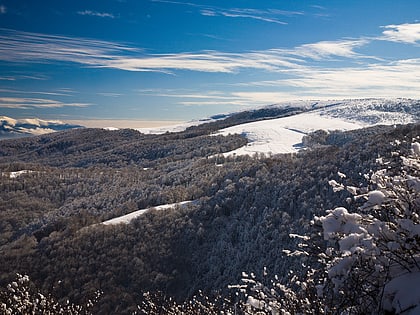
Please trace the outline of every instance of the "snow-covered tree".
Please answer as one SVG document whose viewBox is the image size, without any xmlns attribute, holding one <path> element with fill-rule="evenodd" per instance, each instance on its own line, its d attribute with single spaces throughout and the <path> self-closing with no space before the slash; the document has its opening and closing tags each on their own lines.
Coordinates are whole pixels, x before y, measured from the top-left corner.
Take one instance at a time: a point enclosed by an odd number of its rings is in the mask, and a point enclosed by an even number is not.
<svg viewBox="0 0 420 315">
<path fill-rule="evenodd" d="M 72 315 L 91 314 L 91 310 L 93 306 L 100 294 L 98 292 L 95 298 L 89 301 L 84 305 L 78 305 L 68 302 L 63 304 L 59 302 L 50 295 L 43 295 L 30 280 L 28 276 L 17 274 L 16 280 L 8 284 L 6 288 L 0 292 L 0 313 L 8 315 L 17 315 L 40 314 L 51 315 L 55 314 Z"/>
<path fill-rule="evenodd" d="M 252 311 L 264 314 L 292 314 L 301 313 L 324 314 L 420 314 L 420 145 L 415 138 L 410 151 L 403 154 L 397 149 L 389 160 L 377 159 L 383 168 L 366 176 L 369 182 L 368 187 L 357 187 L 329 181 L 335 191 L 347 190 L 352 196 L 347 199 L 348 206 L 327 210 L 325 215 L 313 218 L 311 235 L 290 235 L 299 240 L 298 250 L 284 252 L 290 256 L 301 256 L 301 265 L 297 273 L 292 273 L 285 284 L 276 279 L 268 281 L 258 281 L 253 277 L 245 277 L 241 290 L 246 292 L 248 305 Z M 344 179 L 345 175 L 340 172 L 339 176 Z M 397 147 L 402 143 L 396 142 Z"/>
</svg>

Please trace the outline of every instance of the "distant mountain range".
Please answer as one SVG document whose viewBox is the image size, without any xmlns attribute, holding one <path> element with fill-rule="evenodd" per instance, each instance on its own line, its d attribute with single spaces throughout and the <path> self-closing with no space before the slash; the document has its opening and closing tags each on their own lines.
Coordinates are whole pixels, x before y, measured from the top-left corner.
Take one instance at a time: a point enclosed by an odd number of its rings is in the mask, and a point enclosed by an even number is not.
<svg viewBox="0 0 420 315">
<path fill-rule="evenodd" d="M 53 132 L 60 131 L 68 129 L 77 128 L 83 127 L 79 125 L 73 125 L 69 124 L 59 121 L 48 121 L 40 119 L 35 118 L 25 119 L 15 119 L 5 116 L 0 116 L 0 139 L 15 138 L 27 136 L 40 135 Z"/>
<path fill-rule="evenodd" d="M 262 107 L 256 109 L 216 115 L 211 117 L 178 125 L 153 128 L 134 128 L 144 134 L 161 134 L 167 132 L 180 132 L 192 127 L 207 124 L 214 124 L 214 131 L 220 130 L 222 134 L 237 133 L 246 135 L 252 147 L 245 150 L 239 150 L 234 154 L 252 154 L 256 152 L 286 153 L 298 151 L 301 138 L 309 132 L 319 129 L 328 130 L 345 130 L 356 129 L 376 125 L 394 125 L 418 122 L 420 115 L 420 100 L 406 99 L 400 98 L 394 99 L 369 98 L 371 99 L 355 99 L 318 101 L 314 100 L 303 100 L 283 102 Z M 47 121 L 35 118 L 29 119 L 15 119 L 0 115 L 0 139 L 37 135 L 74 128 L 81 128 L 82 126 L 69 124 L 59 121 Z M 118 129 L 111 123 L 110 129 Z M 279 136 L 285 138 L 280 141 Z M 260 146 L 265 143 L 270 145 Z"/>
</svg>

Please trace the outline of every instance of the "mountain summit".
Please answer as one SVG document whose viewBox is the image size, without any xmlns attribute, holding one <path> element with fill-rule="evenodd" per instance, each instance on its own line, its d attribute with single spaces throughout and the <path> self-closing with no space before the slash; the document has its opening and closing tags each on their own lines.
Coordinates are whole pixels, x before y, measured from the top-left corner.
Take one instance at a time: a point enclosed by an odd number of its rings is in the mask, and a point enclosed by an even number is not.
<svg viewBox="0 0 420 315">
<path fill-rule="evenodd" d="M 12 138 L 44 134 L 63 130 L 68 129 L 76 128 L 80 128 L 83 126 L 69 124 L 56 120 L 47 121 L 45 120 L 35 118 L 23 119 L 15 119 L 5 116 L 0 116 L 0 139 Z"/>
</svg>

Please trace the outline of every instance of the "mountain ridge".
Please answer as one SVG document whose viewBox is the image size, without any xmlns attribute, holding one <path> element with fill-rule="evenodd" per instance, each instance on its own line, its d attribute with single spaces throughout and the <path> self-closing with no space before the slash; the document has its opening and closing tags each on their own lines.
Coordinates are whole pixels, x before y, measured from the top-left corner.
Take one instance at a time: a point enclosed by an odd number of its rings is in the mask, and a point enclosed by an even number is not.
<svg viewBox="0 0 420 315">
<path fill-rule="evenodd" d="M 305 135 L 308 149 L 292 154 L 224 157 L 223 153 L 242 147 L 248 141 L 241 135 L 214 135 L 216 130 L 261 114 L 255 111 L 227 121 L 222 120 L 188 128 L 182 132 L 153 135 L 127 129 L 114 131 L 84 128 L 13 140 L 2 140 L 0 147 L 1 196 L 0 201 L 0 287 L 12 282 L 17 272 L 29 276 L 37 287 L 60 300 L 81 303 L 99 290 L 104 294 L 95 306 L 95 314 L 133 314 L 142 302 L 145 292 L 159 292 L 182 302 L 200 291 L 209 294 L 216 291 L 230 296 L 229 285 L 240 283 L 242 271 L 260 273 L 264 268 L 284 279 L 292 266 L 299 266 L 300 260 L 282 254 L 285 249 L 293 248 L 294 241 L 288 237 L 290 233 L 301 235 L 314 215 L 320 215 L 336 206 L 347 205 L 348 194 L 346 190 L 335 193 L 329 184 L 332 180 L 353 186 L 366 182 L 364 175 L 384 167 L 378 160 L 401 159 L 394 154 L 397 143 L 401 150 L 410 150 L 413 139 L 420 139 L 420 124 L 377 126 L 346 131 L 319 131 Z M 256 121 L 272 123 L 277 119 L 296 119 L 297 109 L 271 111 L 285 117 Z M 178 203 L 187 200 L 198 201 L 163 211 L 143 210 Z M 118 222 L 136 216 L 126 224 L 97 224 L 114 219 Z"/>
<path fill-rule="evenodd" d="M 74 125 L 70 124 L 57 120 L 45 120 L 37 118 L 30 118 L 16 119 L 6 116 L 0 116 L 0 139 L 16 138 L 20 137 L 40 135 L 58 131 L 66 130 L 67 129 L 81 128 L 84 126 L 78 125 Z"/>
</svg>

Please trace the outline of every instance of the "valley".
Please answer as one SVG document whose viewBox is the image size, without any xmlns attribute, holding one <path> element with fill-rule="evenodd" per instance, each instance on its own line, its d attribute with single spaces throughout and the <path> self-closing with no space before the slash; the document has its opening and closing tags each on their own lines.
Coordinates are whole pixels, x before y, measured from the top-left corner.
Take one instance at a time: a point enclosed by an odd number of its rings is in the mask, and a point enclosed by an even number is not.
<svg viewBox="0 0 420 315">
<path fill-rule="evenodd" d="M 356 100 L 339 103 L 271 106 L 232 114 L 174 132 L 143 133 L 139 130 L 127 129 L 113 130 L 81 128 L 0 142 L 0 283 L 2 287 L 14 281 L 16 273 L 28 275 L 35 286 L 61 303 L 67 300 L 82 305 L 100 290 L 101 294 L 92 311 L 98 314 L 112 313 L 131 314 L 139 311 L 147 292 L 157 292 L 182 304 L 201 292 L 206 295 L 231 297 L 235 293 L 228 287 L 240 283 L 244 272 L 263 276 L 264 269 L 286 282 L 290 270 L 302 264 L 301 257 L 284 254 L 299 242 L 288 235 L 311 233 L 310 221 L 330 208 L 349 206 L 356 210 L 360 203 L 349 204 L 350 193 L 346 190 L 335 192 L 329 183 L 343 181 L 349 186 L 361 187 L 369 182 L 366 176 L 385 167 L 377 161 L 398 159 L 394 151 L 410 153 L 412 142 L 419 141 L 420 131 L 419 118 L 420 104 L 414 100 L 382 101 L 374 100 Z"/>
</svg>

